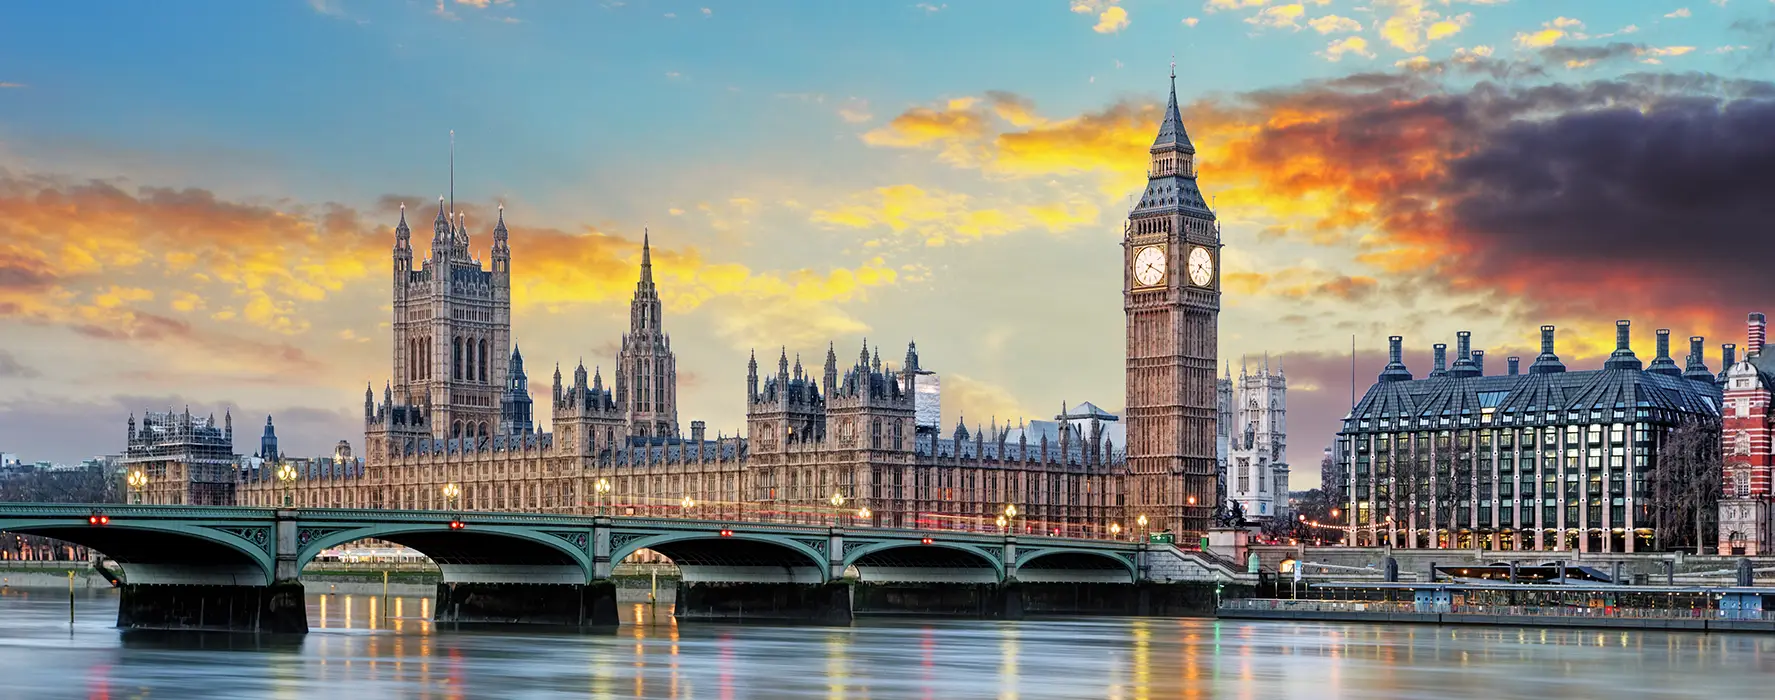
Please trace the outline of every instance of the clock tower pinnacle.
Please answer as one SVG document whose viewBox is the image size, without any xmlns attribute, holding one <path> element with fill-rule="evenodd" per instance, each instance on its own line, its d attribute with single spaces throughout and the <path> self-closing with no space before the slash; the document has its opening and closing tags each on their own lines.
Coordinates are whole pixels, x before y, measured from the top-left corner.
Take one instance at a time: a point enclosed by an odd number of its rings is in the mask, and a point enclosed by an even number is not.
<svg viewBox="0 0 1775 700">
<path fill-rule="evenodd" d="M 1220 297 L 1220 227 L 1198 188 L 1196 151 L 1185 130 L 1177 101 L 1173 63 L 1169 98 L 1156 139 L 1149 150 L 1149 183 L 1129 217 L 1124 233 L 1124 307 L 1126 319 L 1126 391 L 1128 478 L 1124 491 L 1128 518 L 1147 517 L 1150 531 L 1169 530 L 1185 538 L 1207 531 L 1219 497 L 1216 488 L 1216 370 Z"/>
</svg>

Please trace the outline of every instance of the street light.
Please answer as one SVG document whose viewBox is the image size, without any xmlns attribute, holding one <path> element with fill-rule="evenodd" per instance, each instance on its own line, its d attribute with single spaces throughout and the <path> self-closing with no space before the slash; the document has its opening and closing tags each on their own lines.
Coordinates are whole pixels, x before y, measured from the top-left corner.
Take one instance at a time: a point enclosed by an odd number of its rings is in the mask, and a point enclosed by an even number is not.
<svg viewBox="0 0 1775 700">
<path fill-rule="evenodd" d="M 1119 539 L 1122 529 L 1119 523 L 1111 523 L 1110 528 L 1109 528 L 1113 538 Z"/>
<path fill-rule="evenodd" d="M 1001 515 L 996 518 L 996 525 L 1001 528 L 1001 534 L 1007 527 L 1007 520 L 1005 516 Z"/>
<path fill-rule="evenodd" d="M 998 524 L 1003 528 L 1009 528 L 1014 524 L 1014 520 L 1019 511 L 1014 504 L 1008 504 L 1003 511 L 1004 515 L 998 519 Z"/>
<path fill-rule="evenodd" d="M 839 527 L 840 511 L 845 501 L 844 496 L 839 492 L 835 492 L 829 500 L 834 507 L 833 527 Z"/>
<path fill-rule="evenodd" d="M 681 500 L 680 505 L 686 516 L 688 515 L 688 511 L 696 505 L 695 501 L 687 495 Z"/>
<path fill-rule="evenodd" d="M 147 482 L 147 478 L 144 472 L 138 470 L 130 472 L 127 478 L 127 482 L 129 486 L 134 492 L 134 500 L 135 504 L 140 505 L 143 499 L 143 491 Z"/>
<path fill-rule="evenodd" d="M 865 506 L 858 509 L 856 513 L 857 518 L 867 523 L 872 516 L 872 511 L 866 506 Z"/>
<path fill-rule="evenodd" d="M 606 479 L 600 478 L 595 485 L 595 490 L 597 498 L 598 512 L 600 516 L 604 515 L 604 495 L 612 490 L 612 486 Z"/>
<path fill-rule="evenodd" d="M 442 488 L 442 493 L 446 499 L 448 509 L 455 509 L 455 502 L 461 491 L 460 487 L 454 483 L 448 483 Z"/>
<path fill-rule="evenodd" d="M 284 507 L 293 507 L 293 484 L 296 479 L 297 475 L 296 471 L 292 465 L 287 462 L 282 462 L 275 474 L 278 481 L 284 485 Z"/>
</svg>

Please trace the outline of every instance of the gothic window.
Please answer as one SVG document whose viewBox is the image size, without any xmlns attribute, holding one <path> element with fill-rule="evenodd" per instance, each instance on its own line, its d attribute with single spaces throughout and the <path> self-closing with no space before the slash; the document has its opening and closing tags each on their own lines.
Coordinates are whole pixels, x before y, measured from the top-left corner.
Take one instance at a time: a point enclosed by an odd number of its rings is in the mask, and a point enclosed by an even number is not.
<svg viewBox="0 0 1775 700">
<path fill-rule="evenodd" d="M 462 368 L 462 341 L 460 337 L 455 337 L 452 342 L 453 348 L 453 355 L 452 380 L 458 380 L 461 378 Z"/>
<path fill-rule="evenodd" d="M 871 449 L 880 449 L 882 440 L 882 427 L 881 420 L 878 418 L 872 421 Z"/>
<path fill-rule="evenodd" d="M 487 382 L 487 371 L 489 362 L 487 348 L 487 343 L 484 338 L 479 344 L 480 365 L 479 368 L 479 381 L 483 382 Z"/>
</svg>

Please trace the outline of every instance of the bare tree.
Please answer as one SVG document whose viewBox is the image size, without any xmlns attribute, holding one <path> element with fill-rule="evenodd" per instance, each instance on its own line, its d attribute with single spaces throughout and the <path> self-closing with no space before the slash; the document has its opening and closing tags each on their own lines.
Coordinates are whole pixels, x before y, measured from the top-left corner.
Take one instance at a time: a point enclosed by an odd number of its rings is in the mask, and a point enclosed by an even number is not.
<svg viewBox="0 0 1775 700">
<path fill-rule="evenodd" d="M 1692 544 L 1697 554 L 1705 554 L 1717 515 L 1717 509 L 1722 487 L 1722 463 L 1720 437 L 1717 427 L 1702 423 L 1686 423 L 1668 431 L 1659 450 L 1658 463 L 1649 476 L 1653 499 L 1651 506 L 1657 528 L 1657 546 L 1661 549 L 1686 548 Z M 1693 531 L 1685 531 L 1687 525 L 1692 525 Z"/>
</svg>

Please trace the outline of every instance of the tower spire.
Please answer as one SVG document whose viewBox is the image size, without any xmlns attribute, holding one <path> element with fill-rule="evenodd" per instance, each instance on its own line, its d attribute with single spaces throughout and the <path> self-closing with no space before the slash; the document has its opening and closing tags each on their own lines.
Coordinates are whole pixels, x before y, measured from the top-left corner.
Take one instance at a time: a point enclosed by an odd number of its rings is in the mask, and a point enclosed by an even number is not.
<svg viewBox="0 0 1775 700">
<path fill-rule="evenodd" d="M 643 253 L 641 267 L 641 282 L 644 284 L 652 284 L 652 275 L 650 249 L 650 233 L 648 229 L 644 227 Z"/>
</svg>

